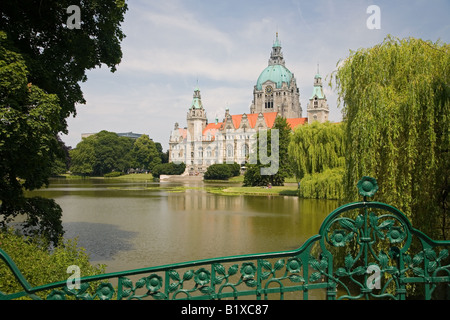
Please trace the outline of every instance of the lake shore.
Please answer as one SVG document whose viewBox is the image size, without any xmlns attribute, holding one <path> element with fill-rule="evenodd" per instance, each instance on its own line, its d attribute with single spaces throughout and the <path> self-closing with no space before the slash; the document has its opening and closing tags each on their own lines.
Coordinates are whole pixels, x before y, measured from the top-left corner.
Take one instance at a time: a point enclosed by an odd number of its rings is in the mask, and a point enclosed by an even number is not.
<svg viewBox="0 0 450 320">
<path fill-rule="evenodd" d="M 298 196 L 298 189 L 297 184 L 293 178 L 287 179 L 284 186 L 273 186 L 269 188 L 264 186 L 252 187 L 246 187 L 242 186 L 244 176 L 241 175 L 225 181 L 223 180 L 205 180 L 200 176 L 161 176 L 160 182 L 196 182 L 203 181 L 204 185 L 203 188 L 210 193 L 232 196 L 242 195 L 263 196 Z M 92 179 L 141 181 L 154 181 L 153 175 L 144 173 L 142 174 L 129 174 L 116 177 L 86 177 L 70 175 L 64 175 L 58 178 L 73 179 Z M 216 183 L 230 184 L 230 186 L 214 187 L 215 182 Z M 184 187 L 183 190 L 188 190 L 190 187 Z M 178 188 L 175 192 L 179 192 L 183 191 Z M 211 187 L 207 185 L 211 183 Z"/>
</svg>

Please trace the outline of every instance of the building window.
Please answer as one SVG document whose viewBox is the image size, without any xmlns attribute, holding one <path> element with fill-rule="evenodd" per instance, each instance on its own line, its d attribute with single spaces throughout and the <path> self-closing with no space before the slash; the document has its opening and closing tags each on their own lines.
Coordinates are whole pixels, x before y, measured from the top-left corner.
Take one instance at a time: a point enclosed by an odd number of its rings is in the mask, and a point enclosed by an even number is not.
<svg viewBox="0 0 450 320">
<path fill-rule="evenodd" d="M 265 108 L 268 109 L 273 108 L 273 94 L 269 95 L 266 95 L 265 98 Z"/>
<path fill-rule="evenodd" d="M 243 157 L 247 157 L 249 154 L 249 148 L 248 144 L 244 144 L 242 147 L 242 155 Z"/>
<path fill-rule="evenodd" d="M 233 147 L 232 145 L 228 145 L 227 148 L 227 157 L 233 157 L 234 152 Z"/>
</svg>

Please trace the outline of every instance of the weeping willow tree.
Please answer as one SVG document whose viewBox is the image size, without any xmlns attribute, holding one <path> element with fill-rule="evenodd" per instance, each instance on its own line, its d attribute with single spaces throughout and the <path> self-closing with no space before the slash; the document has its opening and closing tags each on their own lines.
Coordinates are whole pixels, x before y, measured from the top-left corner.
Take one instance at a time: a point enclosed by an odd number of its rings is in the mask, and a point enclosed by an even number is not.
<svg viewBox="0 0 450 320">
<path fill-rule="evenodd" d="M 449 166 L 450 74 L 450 49 L 448 44 L 434 43 L 413 38 L 397 39 L 388 36 L 382 43 L 373 47 L 352 52 L 342 63 L 332 76 L 330 83 L 334 82 L 338 93 L 338 99 L 346 125 L 345 136 L 345 152 L 346 169 L 344 177 L 344 192 L 347 201 L 355 200 L 355 187 L 358 180 L 365 175 L 376 178 L 380 189 L 376 196 L 378 200 L 394 205 L 405 213 L 412 221 L 413 225 L 420 226 L 422 230 L 431 236 L 448 239 L 449 235 L 448 199 L 450 170 Z"/>
<path fill-rule="evenodd" d="M 342 180 L 344 164 L 344 133 L 343 124 L 323 123 L 314 122 L 304 126 L 299 126 L 294 133 L 289 144 L 288 152 L 296 178 L 301 181 L 301 187 L 299 193 L 301 197 L 309 198 L 332 199 L 341 199 L 343 194 Z"/>
</svg>

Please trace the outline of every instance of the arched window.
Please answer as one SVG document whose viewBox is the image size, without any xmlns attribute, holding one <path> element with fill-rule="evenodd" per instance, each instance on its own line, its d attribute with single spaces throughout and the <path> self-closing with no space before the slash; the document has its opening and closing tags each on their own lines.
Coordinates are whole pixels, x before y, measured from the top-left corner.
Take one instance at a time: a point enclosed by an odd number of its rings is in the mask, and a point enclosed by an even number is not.
<svg viewBox="0 0 450 320">
<path fill-rule="evenodd" d="M 248 144 L 244 144 L 242 147 L 242 155 L 243 157 L 247 157 L 249 154 L 249 148 Z"/>
<path fill-rule="evenodd" d="M 234 149 L 232 145 L 227 145 L 227 157 L 233 157 L 234 153 Z"/>
</svg>

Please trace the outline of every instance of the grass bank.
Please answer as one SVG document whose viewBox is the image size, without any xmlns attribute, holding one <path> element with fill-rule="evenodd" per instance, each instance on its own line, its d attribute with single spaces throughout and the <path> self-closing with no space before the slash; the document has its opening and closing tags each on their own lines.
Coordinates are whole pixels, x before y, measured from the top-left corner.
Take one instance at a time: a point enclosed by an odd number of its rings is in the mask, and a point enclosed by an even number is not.
<svg viewBox="0 0 450 320">
<path fill-rule="evenodd" d="M 153 180 L 153 176 L 150 174 L 141 173 L 143 174 L 127 174 L 115 177 L 106 177 L 84 176 L 68 174 L 62 174 L 58 176 L 54 177 L 55 178 L 59 178 L 72 179 L 76 180 L 77 179 L 109 179 L 130 180 L 134 180 L 138 181 Z"/>
<path fill-rule="evenodd" d="M 298 191 L 297 187 L 291 186 L 275 186 L 271 188 L 261 187 L 236 187 L 214 188 L 207 188 L 208 192 L 225 195 L 254 195 L 265 196 L 269 195 L 280 196 L 298 196 Z"/>
</svg>

